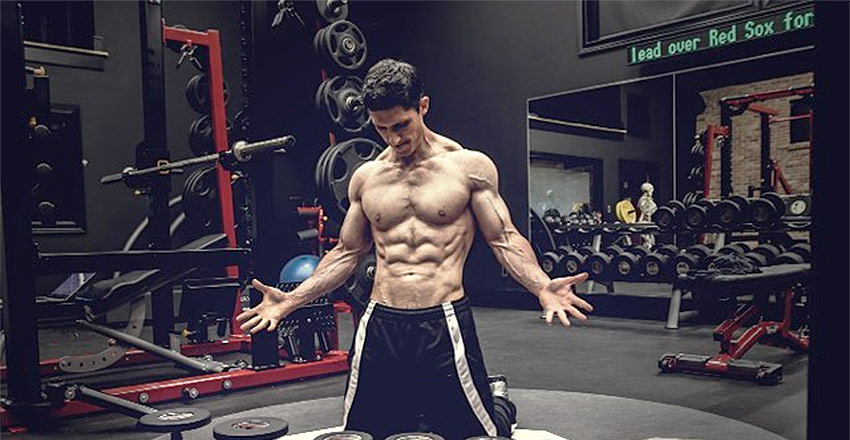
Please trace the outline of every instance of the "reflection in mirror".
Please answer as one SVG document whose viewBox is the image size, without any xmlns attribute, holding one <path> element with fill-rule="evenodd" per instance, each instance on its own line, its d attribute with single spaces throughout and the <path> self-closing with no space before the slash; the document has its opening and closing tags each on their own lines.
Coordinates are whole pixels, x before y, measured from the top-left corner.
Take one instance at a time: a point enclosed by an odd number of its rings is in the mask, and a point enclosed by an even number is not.
<svg viewBox="0 0 850 440">
<path fill-rule="evenodd" d="M 638 204 L 641 183 L 648 182 L 654 184 L 656 200 L 668 200 L 673 193 L 673 144 L 672 79 L 666 77 L 607 86 L 529 100 L 530 207 L 544 211 L 547 205 L 557 206 L 563 216 L 568 216 L 581 203 L 588 204 L 592 211 L 600 213 L 603 221 L 617 221 L 615 207 L 619 201 L 628 199 L 633 204 Z"/>
</svg>

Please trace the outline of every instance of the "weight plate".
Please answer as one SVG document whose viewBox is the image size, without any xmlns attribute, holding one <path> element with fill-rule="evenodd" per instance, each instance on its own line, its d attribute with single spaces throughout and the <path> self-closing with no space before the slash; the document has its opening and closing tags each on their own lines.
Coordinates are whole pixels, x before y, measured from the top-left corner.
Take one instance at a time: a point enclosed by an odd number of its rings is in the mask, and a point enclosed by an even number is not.
<svg viewBox="0 0 850 440">
<path fill-rule="evenodd" d="M 511 440 L 509 439 L 504 437 L 498 436 L 474 436 L 476 437 L 472 437 L 465 439 L 468 440 Z"/>
<path fill-rule="evenodd" d="M 233 124 L 233 128 L 234 132 L 232 140 L 244 140 L 248 139 L 248 135 L 250 131 L 251 125 L 251 121 L 247 109 L 242 109 L 234 115 Z"/>
<path fill-rule="evenodd" d="M 202 72 L 192 77 L 187 84 L 185 91 L 185 95 L 190 107 L 195 111 L 199 113 L 208 113 L 210 110 L 210 94 L 208 76 Z M 224 105 L 226 105 L 229 99 L 229 90 L 227 82 L 223 81 Z"/>
<path fill-rule="evenodd" d="M 197 157 L 203 156 L 215 152 L 215 147 L 212 132 L 212 121 L 209 115 L 204 115 L 194 121 L 190 125 L 188 141 L 192 153 Z"/>
<path fill-rule="evenodd" d="M 337 126 L 350 133 L 357 133 L 363 130 L 369 122 L 368 114 L 362 96 L 363 81 L 359 78 L 354 76 L 336 76 L 322 83 L 317 90 L 316 101 L 318 110 Z"/>
<path fill-rule="evenodd" d="M 366 162 L 375 159 L 383 149 L 381 145 L 367 138 L 356 138 L 338 144 L 330 154 L 325 166 L 327 179 L 326 186 L 334 203 L 330 207 L 339 214 L 338 218 L 343 218 L 349 206 L 348 193 L 348 188 L 351 178 L 356 170 Z"/>
<path fill-rule="evenodd" d="M 218 203 L 216 174 L 214 166 L 207 166 L 196 170 L 192 172 L 185 182 L 182 197 L 182 204 L 186 219 L 191 224 L 203 228 L 207 228 L 211 227 L 216 217 Z"/>
<path fill-rule="evenodd" d="M 373 440 L 373 438 L 370 434 L 363 432 L 346 430 L 348 431 L 344 431 L 333 433 L 329 433 L 323 434 L 315 438 L 314 440 Z"/>
<path fill-rule="evenodd" d="M 208 155 L 216 152 L 213 134 L 212 120 L 209 115 L 204 115 L 191 123 L 189 130 L 188 142 L 191 151 L 197 157 Z M 229 138 L 232 127 L 231 121 L 228 119 L 226 122 L 227 138 Z M 225 143 L 228 143 L 226 138 Z"/>
<path fill-rule="evenodd" d="M 412 433 L 403 433 L 392 435 L 386 438 L 386 440 L 444 440 L 444 438 L 436 434 L 430 433 L 410 432 Z"/>
<path fill-rule="evenodd" d="M 287 434 L 289 430 L 289 423 L 285 420 L 272 417 L 244 417 L 223 422 L 216 425 L 213 429 L 213 437 L 218 440 L 240 440 L 244 439 L 259 440 L 267 440 L 276 439 Z"/>
<path fill-rule="evenodd" d="M 139 419 L 137 424 L 139 428 L 149 431 L 158 432 L 172 432 L 183 431 L 197 428 L 208 424 L 211 418 L 210 412 L 201 408 L 174 408 L 176 409 L 163 410 L 157 411 L 143 416 Z"/>
<path fill-rule="evenodd" d="M 321 187 L 322 180 L 321 176 L 324 169 L 323 164 L 332 146 L 324 149 L 317 160 L 315 169 L 314 174 L 314 181 L 317 187 Z"/>
<path fill-rule="evenodd" d="M 317 6 L 319 13 L 324 19 L 330 23 L 346 19 L 348 14 L 348 0 L 316 0 Z"/>
<path fill-rule="evenodd" d="M 315 94 L 314 101 L 315 107 L 318 112 L 324 115 L 326 112 L 324 105 L 325 95 L 325 91 L 328 85 L 332 78 L 328 78 L 320 83 Z"/>
<path fill-rule="evenodd" d="M 348 70 L 356 70 L 364 65 L 367 54 L 367 45 L 365 37 L 361 30 L 354 23 L 344 20 L 339 20 L 322 29 L 314 38 L 314 46 L 322 57 L 332 62 L 341 68 Z"/>
</svg>

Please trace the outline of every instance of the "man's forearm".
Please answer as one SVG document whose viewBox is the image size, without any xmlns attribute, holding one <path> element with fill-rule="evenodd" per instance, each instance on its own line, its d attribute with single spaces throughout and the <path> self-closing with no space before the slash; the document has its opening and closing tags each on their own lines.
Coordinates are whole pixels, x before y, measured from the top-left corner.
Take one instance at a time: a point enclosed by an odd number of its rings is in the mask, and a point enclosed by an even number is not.
<svg viewBox="0 0 850 440">
<path fill-rule="evenodd" d="M 310 277 L 305 280 L 293 290 L 287 293 L 300 306 L 332 291 L 342 285 L 356 270 L 361 254 L 353 249 L 347 249 L 337 246 L 332 249 L 323 257 Z"/>
<path fill-rule="evenodd" d="M 489 242 L 496 258 L 512 277 L 529 291 L 536 296 L 546 287 L 551 280 L 548 276 L 540 267 L 530 243 L 516 230 L 503 231 L 499 239 Z"/>
</svg>

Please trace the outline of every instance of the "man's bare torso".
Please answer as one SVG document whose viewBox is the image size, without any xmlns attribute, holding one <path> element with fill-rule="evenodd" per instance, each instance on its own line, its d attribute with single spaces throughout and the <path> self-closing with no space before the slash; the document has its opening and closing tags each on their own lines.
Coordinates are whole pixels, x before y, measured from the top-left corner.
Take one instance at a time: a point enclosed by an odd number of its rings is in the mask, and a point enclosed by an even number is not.
<svg viewBox="0 0 850 440">
<path fill-rule="evenodd" d="M 362 210 L 368 219 L 377 254 L 377 270 L 371 297 L 379 303 L 399 308 L 423 308 L 458 299 L 464 295 L 462 283 L 463 267 L 474 237 L 474 219 L 469 205 L 471 189 L 467 157 L 471 152 L 448 138 L 439 137 L 439 142 L 432 146 L 435 154 L 431 157 L 408 166 L 390 160 L 389 149 L 374 161 L 363 165 L 364 177 L 360 192 Z"/>
</svg>

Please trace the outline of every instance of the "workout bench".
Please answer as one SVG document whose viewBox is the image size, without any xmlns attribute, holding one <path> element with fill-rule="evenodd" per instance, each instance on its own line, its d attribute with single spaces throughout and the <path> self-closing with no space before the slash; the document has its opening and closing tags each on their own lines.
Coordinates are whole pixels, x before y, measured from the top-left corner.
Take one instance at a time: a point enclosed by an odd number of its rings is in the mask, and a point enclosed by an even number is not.
<svg viewBox="0 0 850 440">
<path fill-rule="evenodd" d="M 808 331 L 794 329 L 792 318 L 795 302 L 806 294 L 810 264 L 790 264 L 762 268 L 760 273 L 733 275 L 688 274 L 679 276 L 673 286 L 674 296 L 671 300 L 668 329 L 672 319 L 678 328 L 678 306 L 682 291 L 689 291 L 720 298 L 727 297 L 736 298 L 741 295 L 752 294 L 753 300 L 739 306 L 736 311 L 714 329 L 714 340 L 720 342 L 720 353 L 714 356 L 679 353 L 665 353 L 659 360 L 658 367 L 663 372 L 685 372 L 715 374 L 754 380 L 762 384 L 776 384 L 782 380 L 782 364 L 741 360 L 742 356 L 758 342 L 779 347 L 788 347 L 801 352 L 808 352 L 809 340 Z M 773 295 L 776 299 L 776 303 L 781 309 L 774 321 L 766 317 Z M 754 320 L 758 321 L 745 330 L 739 337 L 735 338 L 735 332 Z"/>
</svg>

